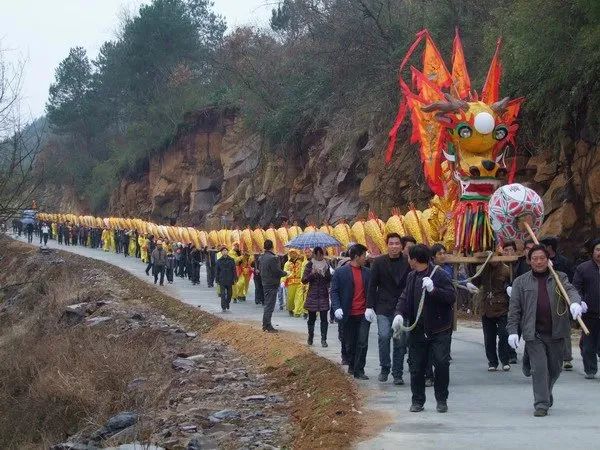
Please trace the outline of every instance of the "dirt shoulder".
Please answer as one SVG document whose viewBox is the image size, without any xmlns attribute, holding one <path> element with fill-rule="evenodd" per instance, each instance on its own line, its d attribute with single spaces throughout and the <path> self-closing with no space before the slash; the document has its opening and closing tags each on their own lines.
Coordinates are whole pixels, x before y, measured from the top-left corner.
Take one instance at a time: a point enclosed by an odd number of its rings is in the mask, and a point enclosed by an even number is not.
<svg viewBox="0 0 600 450">
<path fill-rule="evenodd" d="M 135 414 L 135 422 L 100 441 L 106 443 L 149 442 L 168 448 L 183 448 L 194 443 L 199 448 L 348 448 L 362 436 L 366 427 L 355 385 L 335 364 L 314 354 L 282 333 L 278 335 L 265 334 L 257 327 L 227 322 L 163 294 L 125 271 L 105 263 L 60 251 L 42 254 L 35 248 L 0 236 L 0 357 L 4 361 L 0 370 L 0 410 L 11 412 L 0 417 L 0 447 L 38 448 L 66 441 L 93 442 L 120 412 Z"/>
</svg>

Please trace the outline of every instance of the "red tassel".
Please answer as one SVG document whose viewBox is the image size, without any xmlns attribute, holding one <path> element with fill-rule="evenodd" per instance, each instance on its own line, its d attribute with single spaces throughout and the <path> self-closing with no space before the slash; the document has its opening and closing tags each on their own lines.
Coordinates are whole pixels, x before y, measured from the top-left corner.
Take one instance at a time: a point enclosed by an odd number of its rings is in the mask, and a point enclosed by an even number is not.
<svg viewBox="0 0 600 450">
<path fill-rule="evenodd" d="M 407 104 L 406 99 L 403 97 L 400 103 L 399 109 L 393 126 L 389 133 L 388 138 L 388 144 L 386 149 L 385 158 L 386 163 L 390 163 L 392 158 L 399 128 L 403 121 L 406 114 Z"/>
</svg>

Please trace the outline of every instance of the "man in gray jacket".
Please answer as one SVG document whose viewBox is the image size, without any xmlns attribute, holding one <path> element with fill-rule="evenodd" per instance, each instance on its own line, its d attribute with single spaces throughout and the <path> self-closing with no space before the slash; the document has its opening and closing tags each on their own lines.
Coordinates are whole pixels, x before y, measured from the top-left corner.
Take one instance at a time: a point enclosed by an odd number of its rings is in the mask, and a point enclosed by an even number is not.
<svg viewBox="0 0 600 450">
<path fill-rule="evenodd" d="M 159 276 L 160 276 L 160 285 L 163 286 L 164 280 L 166 261 L 166 252 L 163 247 L 162 242 L 160 239 L 151 254 L 151 262 L 153 270 L 154 280 L 154 284 L 156 284 Z"/>
<path fill-rule="evenodd" d="M 260 256 L 259 263 L 259 267 L 264 295 L 263 332 L 278 332 L 272 325 L 271 320 L 275 305 L 277 293 L 281 278 L 287 275 L 281 268 L 278 256 L 273 253 L 273 242 L 267 238 L 264 243 L 264 253 Z"/>
<path fill-rule="evenodd" d="M 562 367 L 565 339 L 570 339 L 570 330 L 569 309 L 574 320 L 582 315 L 581 299 L 577 291 L 569 282 L 565 273 L 557 272 L 571 302 L 570 308 L 558 292 L 556 283 L 549 270 L 549 254 L 543 245 L 535 245 L 528 251 L 531 270 L 520 276 L 514 281 L 510 295 L 509 309 L 507 330 L 509 334 L 508 341 L 510 346 L 516 349 L 519 342 L 518 330 L 520 326 L 525 345 L 525 350 L 529 355 L 533 385 L 535 417 L 544 417 L 553 403 L 552 388 L 559 376 Z"/>
</svg>

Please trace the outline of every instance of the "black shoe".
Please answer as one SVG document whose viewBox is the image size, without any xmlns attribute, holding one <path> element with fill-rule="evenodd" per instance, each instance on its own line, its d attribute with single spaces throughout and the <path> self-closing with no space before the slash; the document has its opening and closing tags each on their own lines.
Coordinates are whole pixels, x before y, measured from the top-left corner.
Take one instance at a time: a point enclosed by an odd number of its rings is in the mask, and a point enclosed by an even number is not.
<svg viewBox="0 0 600 450">
<path fill-rule="evenodd" d="M 535 410 L 533 415 L 535 416 L 533 417 L 543 417 L 547 416 L 548 413 L 547 410 L 539 408 Z"/>
<path fill-rule="evenodd" d="M 551 393 L 550 398 L 549 408 L 550 407 L 554 406 L 553 405 L 553 396 Z"/>
<path fill-rule="evenodd" d="M 434 379 L 432 378 L 426 378 L 425 382 L 425 386 L 428 387 L 430 387 L 434 385 Z"/>
<path fill-rule="evenodd" d="M 404 382 L 402 377 L 397 377 L 399 378 L 394 377 L 393 384 L 396 385 L 404 385 Z"/>
<path fill-rule="evenodd" d="M 272 327 L 266 327 L 268 328 L 263 328 L 263 331 L 270 333 L 278 333 L 278 330 Z"/>
<path fill-rule="evenodd" d="M 323 348 L 327 348 L 328 346 L 328 344 L 326 340 L 322 339 L 321 341 L 321 345 Z"/>
<path fill-rule="evenodd" d="M 294 315 L 293 311 L 288 311 L 290 317 L 293 317 Z"/>
<path fill-rule="evenodd" d="M 573 369 L 573 365 L 572 365 L 571 361 L 565 361 L 563 365 L 563 369 L 566 371 L 571 371 Z"/>
<path fill-rule="evenodd" d="M 314 345 L 313 344 L 313 337 L 311 336 L 309 336 L 307 340 L 307 344 L 310 346 Z"/>
<path fill-rule="evenodd" d="M 515 357 L 511 357 L 509 360 L 509 364 L 518 364 L 517 358 Z"/>
<path fill-rule="evenodd" d="M 364 380 L 369 380 L 369 377 L 364 374 L 365 373 L 360 374 L 356 374 L 355 372 L 354 377 L 355 379 Z"/>
<path fill-rule="evenodd" d="M 353 375 L 354 373 L 354 369 L 352 367 L 348 366 L 347 372 L 348 374 Z"/>
<path fill-rule="evenodd" d="M 437 404 L 436 409 L 438 413 L 445 413 L 448 411 L 448 407 L 446 402 L 444 401 L 438 401 Z"/>
<path fill-rule="evenodd" d="M 389 372 L 382 369 L 378 377 L 378 381 L 383 382 L 387 382 L 389 374 Z"/>
<path fill-rule="evenodd" d="M 349 364 L 348 360 L 346 358 L 342 358 L 341 360 L 341 364 L 344 366 L 348 366 Z"/>
<path fill-rule="evenodd" d="M 409 411 L 412 412 L 422 412 L 424 409 L 423 405 L 413 403 L 410 408 Z"/>
</svg>

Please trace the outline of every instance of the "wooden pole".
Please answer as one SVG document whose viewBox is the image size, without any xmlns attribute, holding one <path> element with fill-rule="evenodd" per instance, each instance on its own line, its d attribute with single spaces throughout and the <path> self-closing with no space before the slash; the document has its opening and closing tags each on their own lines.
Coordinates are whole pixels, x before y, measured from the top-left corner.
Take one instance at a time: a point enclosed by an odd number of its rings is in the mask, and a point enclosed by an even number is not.
<svg viewBox="0 0 600 450">
<path fill-rule="evenodd" d="M 572 304 L 567 293 L 557 274 L 552 265 L 550 260 L 549 269 L 555 281 L 560 292 L 569 306 Z M 529 235 L 536 245 L 539 245 L 539 242 L 527 220 L 523 220 L 522 223 Z M 589 335 L 589 331 L 582 319 L 578 316 L 577 320 L 582 329 L 586 335 Z"/>
</svg>

